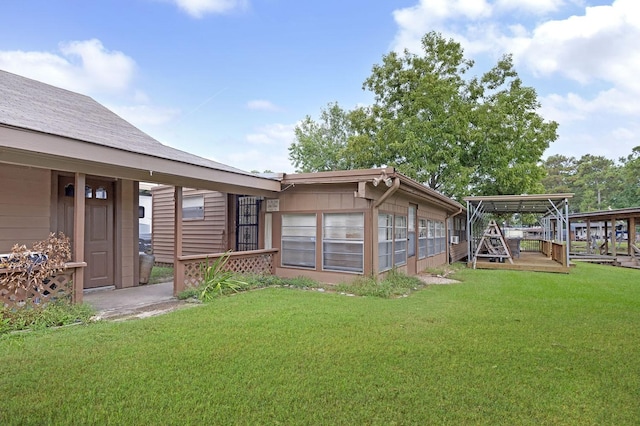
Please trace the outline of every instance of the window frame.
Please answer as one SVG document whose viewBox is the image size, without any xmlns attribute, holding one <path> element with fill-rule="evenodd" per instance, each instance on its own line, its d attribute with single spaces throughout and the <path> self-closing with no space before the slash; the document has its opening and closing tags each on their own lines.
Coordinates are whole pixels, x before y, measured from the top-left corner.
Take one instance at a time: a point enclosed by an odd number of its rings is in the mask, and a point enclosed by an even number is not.
<svg viewBox="0 0 640 426">
<path fill-rule="evenodd" d="M 286 213 L 281 215 L 281 234 L 280 263 L 281 267 L 291 268 L 316 269 L 317 262 L 316 258 L 317 250 L 317 213 Z M 312 262 L 296 262 L 290 259 L 289 253 L 294 254 L 305 250 L 309 253 L 312 253 Z M 288 217 L 292 219 L 295 217 L 308 220 L 309 224 L 296 224 L 286 225 Z M 286 231 L 295 229 L 299 232 L 292 232 L 290 236 Z M 304 246 L 306 244 L 310 248 L 304 249 L 299 249 L 300 245 Z M 297 247 L 286 248 L 290 244 Z M 304 235 L 293 235 L 299 233 Z"/>
<path fill-rule="evenodd" d="M 183 195 L 182 204 L 182 216 L 183 220 L 188 221 L 201 221 L 205 219 L 205 203 L 204 194 L 190 194 L 186 195 Z"/>
<path fill-rule="evenodd" d="M 323 212 L 322 217 L 322 271 L 354 273 L 360 274 L 364 273 L 364 254 L 365 216 L 363 212 Z M 348 258 L 355 255 L 359 255 L 359 265 L 355 267 L 341 266 L 338 264 L 332 264 L 333 261 L 339 262 L 340 255 Z M 334 223 L 332 222 L 341 216 L 345 218 L 345 224 Z M 349 223 L 349 218 L 356 218 L 359 223 L 355 226 Z M 334 251 L 329 249 L 332 247 L 346 249 L 346 251 Z M 353 251 L 347 249 L 349 247 L 355 247 Z"/>
</svg>

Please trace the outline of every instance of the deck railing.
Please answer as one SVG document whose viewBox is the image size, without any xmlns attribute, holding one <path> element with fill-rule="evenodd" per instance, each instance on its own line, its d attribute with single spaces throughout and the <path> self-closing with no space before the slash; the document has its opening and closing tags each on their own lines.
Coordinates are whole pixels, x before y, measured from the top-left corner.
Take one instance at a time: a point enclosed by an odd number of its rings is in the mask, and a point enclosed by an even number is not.
<svg viewBox="0 0 640 426">
<path fill-rule="evenodd" d="M 63 299 L 71 299 L 73 295 L 73 283 L 77 269 L 87 266 L 85 262 L 70 262 L 65 264 L 65 268 L 62 272 L 47 278 L 42 282 L 29 286 L 21 285 L 14 288 L 8 288 L 5 282 L 8 275 L 21 273 L 24 271 L 5 268 L 0 269 L 0 306 L 12 308 L 31 305 L 34 306 L 42 306 L 52 301 Z"/>
<path fill-rule="evenodd" d="M 229 252 L 229 258 L 224 269 L 243 274 L 272 274 L 274 270 L 274 256 L 278 251 L 278 249 L 264 249 L 260 250 Z M 203 278 L 202 274 L 205 267 L 212 264 L 217 259 L 226 254 L 224 253 L 212 253 L 214 254 L 193 255 L 183 256 L 179 257 L 176 266 L 175 274 L 177 278 L 175 292 L 178 293 L 188 287 L 198 286 L 201 282 Z"/>
</svg>

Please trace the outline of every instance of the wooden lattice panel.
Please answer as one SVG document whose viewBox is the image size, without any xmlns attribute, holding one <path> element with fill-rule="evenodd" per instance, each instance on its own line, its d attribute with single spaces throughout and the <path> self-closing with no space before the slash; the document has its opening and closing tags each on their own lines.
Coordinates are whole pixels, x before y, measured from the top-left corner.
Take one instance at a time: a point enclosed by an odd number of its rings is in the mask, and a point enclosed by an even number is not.
<svg viewBox="0 0 640 426">
<path fill-rule="evenodd" d="M 17 289 L 9 289 L 5 287 L 0 287 L 0 303 L 7 307 L 23 306 L 28 304 L 36 306 L 41 306 L 51 301 L 67 297 L 71 294 L 71 276 L 66 274 L 57 275 L 48 279 L 38 287 L 35 286 L 28 289 L 19 288 Z"/>
<path fill-rule="evenodd" d="M 230 258 L 226 269 L 238 273 L 251 273 L 256 274 L 271 273 L 272 269 L 272 255 L 259 255 L 261 256 L 238 258 Z"/>
<path fill-rule="evenodd" d="M 246 256 L 230 257 L 225 266 L 225 270 L 232 271 L 239 274 L 270 274 L 273 269 L 273 257 L 271 253 L 251 256 Z M 207 260 L 196 260 L 184 263 L 184 280 L 185 288 L 192 287 L 197 287 L 201 282 L 203 277 L 202 270 L 206 267 L 207 263 L 212 264 L 216 258 L 210 258 Z"/>
</svg>

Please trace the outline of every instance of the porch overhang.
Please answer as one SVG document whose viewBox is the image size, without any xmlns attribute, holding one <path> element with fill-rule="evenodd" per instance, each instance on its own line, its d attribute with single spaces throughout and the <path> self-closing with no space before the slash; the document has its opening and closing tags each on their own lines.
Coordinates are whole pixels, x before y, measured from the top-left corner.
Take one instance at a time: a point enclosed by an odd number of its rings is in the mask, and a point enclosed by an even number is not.
<svg viewBox="0 0 640 426">
<path fill-rule="evenodd" d="M 257 176 L 228 167 L 219 169 L 198 164 L 141 153 L 128 151 L 84 141 L 1 125 L 3 130 L 0 134 L 0 162 L 33 167 L 45 168 L 68 172 L 164 184 L 240 194 L 264 196 L 275 196 L 280 189 L 280 183 L 276 180 Z"/>
</svg>

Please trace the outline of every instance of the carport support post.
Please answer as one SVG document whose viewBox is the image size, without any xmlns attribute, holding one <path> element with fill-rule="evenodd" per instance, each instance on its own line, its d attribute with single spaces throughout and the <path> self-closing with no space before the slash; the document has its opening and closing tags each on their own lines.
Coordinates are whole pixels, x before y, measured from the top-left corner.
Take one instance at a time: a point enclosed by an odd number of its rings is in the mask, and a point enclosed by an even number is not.
<svg viewBox="0 0 640 426">
<path fill-rule="evenodd" d="M 176 296 L 185 289 L 184 270 L 184 266 L 179 260 L 182 255 L 183 230 L 182 227 L 183 220 L 182 215 L 183 188 L 176 185 L 174 192 L 174 204 L 175 212 L 174 217 L 175 221 L 174 226 L 174 287 L 173 291 L 175 296 Z"/>
<path fill-rule="evenodd" d="M 74 261 L 80 263 L 85 261 L 84 257 L 85 239 L 85 190 L 86 176 L 82 173 L 76 173 L 74 183 L 74 203 L 73 244 L 73 251 Z M 82 303 L 83 298 L 84 278 L 84 267 L 76 268 L 74 275 L 72 299 L 73 303 L 78 304 Z"/>
</svg>

